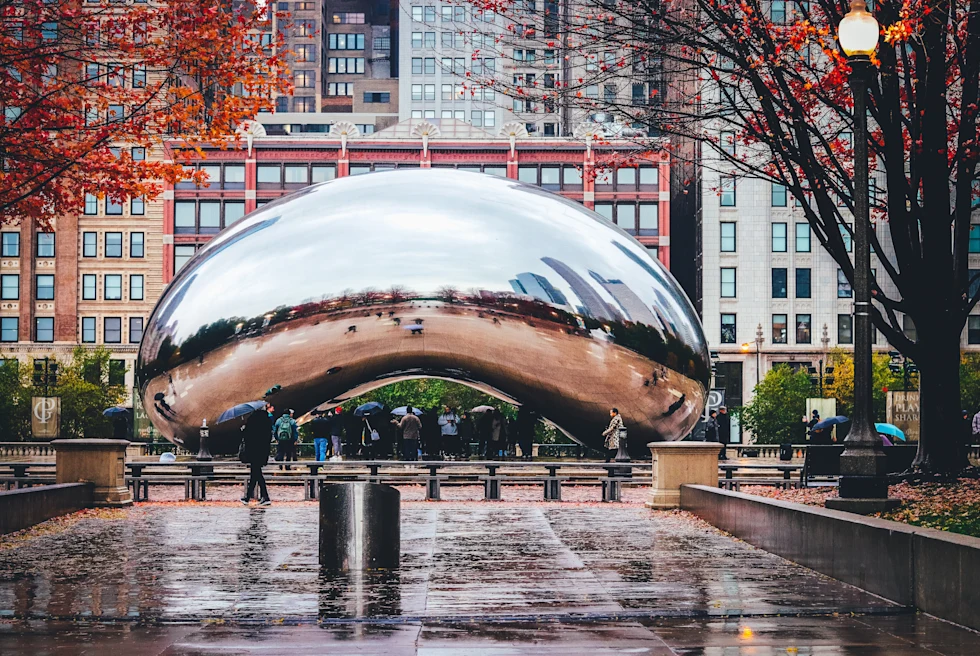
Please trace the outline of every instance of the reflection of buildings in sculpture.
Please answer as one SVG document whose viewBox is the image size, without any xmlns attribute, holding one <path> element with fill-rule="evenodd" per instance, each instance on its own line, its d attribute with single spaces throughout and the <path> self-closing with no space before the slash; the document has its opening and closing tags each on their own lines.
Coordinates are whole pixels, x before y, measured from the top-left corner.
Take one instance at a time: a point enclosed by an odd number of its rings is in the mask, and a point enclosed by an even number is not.
<svg viewBox="0 0 980 656">
<path fill-rule="evenodd" d="M 566 297 L 558 290 L 543 276 L 528 272 L 517 274 L 516 278 L 509 281 L 516 294 L 528 295 L 538 300 L 562 306 L 569 305 Z"/>
<path fill-rule="evenodd" d="M 666 327 L 662 320 L 656 317 L 652 311 L 643 302 L 622 280 L 615 279 L 611 280 L 604 279 L 600 274 L 590 270 L 589 274 L 594 279 L 614 298 L 622 310 L 626 319 L 633 322 L 651 325 L 659 325 L 662 330 Z"/>
<path fill-rule="evenodd" d="M 544 257 L 540 260 L 556 271 L 570 286 L 574 295 L 580 302 L 580 307 L 584 314 L 598 320 L 612 320 L 617 321 L 622 319 L 621 313 L 604 301 L 588 282 L 564 263 L 551 257 Z"/>
</svg>

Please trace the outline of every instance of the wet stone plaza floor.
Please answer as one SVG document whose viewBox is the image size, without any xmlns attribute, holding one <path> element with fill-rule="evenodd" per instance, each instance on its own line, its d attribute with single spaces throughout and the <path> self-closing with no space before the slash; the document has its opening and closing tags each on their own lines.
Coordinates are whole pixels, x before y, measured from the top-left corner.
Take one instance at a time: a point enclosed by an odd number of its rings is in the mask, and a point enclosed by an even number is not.
<svg viewBox="0 0 980 656">
<path fill-rule="evenodd" d="M 317 567 L 317 506 L 312 503 L 283 503 L 264 508 L 217 503 L 144 503 L 130 510 L 103 512 L 42 529 L 0 545 L 0 654 L 472 654 L 699 654 L 703 655 L 834 654 L 943 654 L 961 656 L 980 654 L 980 635 L 894 605 L 735 540 L 684 512 L 653 512 L 637 504 L 562 503 L 404 502 L 402 506 L 402 565 L 396 573 L 330 575 Z"/>
</svg>

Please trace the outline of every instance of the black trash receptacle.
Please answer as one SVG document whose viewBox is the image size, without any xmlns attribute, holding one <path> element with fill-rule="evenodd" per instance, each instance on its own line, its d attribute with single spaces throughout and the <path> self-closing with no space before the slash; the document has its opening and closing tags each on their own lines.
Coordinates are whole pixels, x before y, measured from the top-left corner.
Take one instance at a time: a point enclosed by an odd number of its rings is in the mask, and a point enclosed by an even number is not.
<svg viewBox="0 0 980 656">
<path fill-rule="evenodd" d="M 400 554 L 400 493 L 391 486 L 371 483 L 352 482 L 321 485 L 319 502 L 320 520 L 319 543 L 319 562 L 324 568 L 342 571 L 393 569 L 398 567 Z"/>
<path fill-rule="evenodd" d="M 793 457 L 793 444 L 784 442 L 780 444 L 779 451 L 779 459 L 782 461 L 791 461 Z"/>
</svg>

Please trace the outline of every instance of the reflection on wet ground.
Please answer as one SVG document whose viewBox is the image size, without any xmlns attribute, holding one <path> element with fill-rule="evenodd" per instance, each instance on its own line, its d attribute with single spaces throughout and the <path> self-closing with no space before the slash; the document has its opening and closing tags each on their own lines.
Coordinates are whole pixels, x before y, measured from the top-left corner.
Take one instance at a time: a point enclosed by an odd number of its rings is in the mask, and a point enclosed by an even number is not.
<svg viewBox="0 0 980 656">
<path fill-rule="evenodd" d="M 0 550 L 0 653 L 195 653 L 256 651 L 302 653 L 527 653 L 531 642 L 535 653 L 763 654 L 863 654 L 976 654 L 980 636 L 906 610 L 739 542 L 682 513 L 655 513 L 634 506 L 450 503 L 404 503 L 402 510 L 402 566 L 398 572 L 337 575 L 320 572 L 316 560 L 317 520 L 313 504 L 280 505 L 265 509 L 218 505 L 140 506 L 121 519 L 87 518 Z"/>
</svg>

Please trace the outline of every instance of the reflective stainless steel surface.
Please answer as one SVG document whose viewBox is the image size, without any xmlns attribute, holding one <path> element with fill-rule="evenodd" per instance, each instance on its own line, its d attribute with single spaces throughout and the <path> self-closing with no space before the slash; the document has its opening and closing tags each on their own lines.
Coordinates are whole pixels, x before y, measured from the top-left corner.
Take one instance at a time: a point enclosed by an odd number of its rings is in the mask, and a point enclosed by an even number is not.
<svg viewBox="0 0 980 656">
<path fill-rule="evenodd" d="M 610 406 L 621 409 L 634 457 L 648 457 L 646 442 L 686 436 L 702 411 L 710 367 L 705 340 L 693 307 L 669 273 L 633 238 L 577 203 L 538 188 L 502 178 L 444 169 L 415 169 L 355 176 L 312 186 L 262 207 L 220 234 L 183 267 L 156 305 L 142 342 L 137 369 L 139 390 L 153 424 L 168 438 L 195 452 L 202 418 L 212 426 L 220 412 L 238 403 L 256 399 L 276 383 L 283 388 L 273 399 L 277 408 L 294 408 L 298 417 L 323 402 L 340 400 L 399 379 L 432 376 L 462 381 L 506 399 L 528 404 L 579 441 L 601 449 Z M 239 437 L 237 421 L 213 426 L 209 445 L 213 453 L 234 453 Z"/>
<path fill-rule="evenodd" d="M 322 567 L 332 570 L 351 571 L 394 569 L 398 567 L 400 556 L 400 493 L 391 486 L 378 484 L 354 482 L 322 485 L 320 489 L 319 510 L 319 562 Z"/>
</svg>

